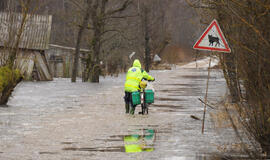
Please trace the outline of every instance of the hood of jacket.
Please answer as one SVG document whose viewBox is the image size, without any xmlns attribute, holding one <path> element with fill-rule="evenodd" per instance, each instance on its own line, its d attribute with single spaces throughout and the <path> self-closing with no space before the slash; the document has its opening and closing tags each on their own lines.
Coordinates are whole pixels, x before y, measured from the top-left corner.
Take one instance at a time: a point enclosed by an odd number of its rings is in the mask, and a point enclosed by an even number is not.
<svg viewBox="0 0 270 160">
<path fill-rule="evenodd" d="M 135 59 L 133 63 L 133 67 L 137 67 L 141 68 L 141 64 L 139 60 L 137 59 Z"/>
</svg>

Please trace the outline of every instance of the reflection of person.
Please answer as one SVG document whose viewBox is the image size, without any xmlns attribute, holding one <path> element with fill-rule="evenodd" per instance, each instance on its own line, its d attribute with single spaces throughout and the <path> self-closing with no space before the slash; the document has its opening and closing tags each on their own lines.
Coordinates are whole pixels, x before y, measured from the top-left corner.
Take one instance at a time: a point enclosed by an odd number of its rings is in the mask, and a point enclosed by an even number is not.
<svg viewBox="0 0 270 160">
<path fill-rule="evenodd" d="M 139 60 L 137 58 L 135 61 L 134 59 L 133 65 L 128 71 L 126 76 L 125 89 L 125 95 L 124 100 L 125 98 L 125 103 L 126 113 L 129 113 L 134 114 L 135 108 L 132 103 L 132 92 L 136 92 L 136 91 L 140 90 L 139 85 L 143 78 L 144 79 L 149 81 L 153 81 L 156 79 L 149 75 L 148 74 L 148 73 L 141 68 L 141 64 Z M 130 106 L 128 105 L 131 104 L 131 111 L 129 111 Z"/>
<path fill-rule="evenodd" d="M 153 129 L 147 129 L 146 131 L 146 135 L 141 136 L 136 134 L 127 136 L 124 136 L 125 150 L 125 152 L 129 153 L 140 152 L 149 152 L 154 151 L 154 148 L 152 147 L 148 147 L 147 144 L 148 146 L 147 142 L 150 141 L 153 143 L 153 142 L 155 138 L 155 133 Z"/>
</svg>

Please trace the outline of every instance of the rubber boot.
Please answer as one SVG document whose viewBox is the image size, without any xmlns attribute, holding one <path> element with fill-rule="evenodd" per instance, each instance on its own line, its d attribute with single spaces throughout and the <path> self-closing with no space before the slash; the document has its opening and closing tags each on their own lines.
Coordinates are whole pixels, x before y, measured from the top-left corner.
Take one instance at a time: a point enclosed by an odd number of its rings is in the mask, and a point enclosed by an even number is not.
<svg viewBox="0 0 270 160">
<path fill-rule="evenodd" d="M 129 112 L 129 104 L 125 104 L 126 112 L 127 115 Z"/>
<path fill-rule="evenodd" d="M 134 115 L 135 110 L 135 106 L 132 106 L 130 110 L 130 114 L 133 115 Z"/>
</svg>

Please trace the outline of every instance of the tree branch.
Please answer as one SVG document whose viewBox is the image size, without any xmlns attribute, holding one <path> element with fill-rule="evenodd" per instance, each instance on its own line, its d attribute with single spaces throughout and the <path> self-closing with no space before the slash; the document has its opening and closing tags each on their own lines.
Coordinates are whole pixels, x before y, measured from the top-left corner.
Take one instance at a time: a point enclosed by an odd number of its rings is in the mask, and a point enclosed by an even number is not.
<svg viewBox="0 0 270 160">
<path fill-rule="evenodd" d="M 105 17 L 108 19 L 113 18 L 118 19 L 125 18 L 136 17 L 140 16 L 137 14 L 135 15 L 131 15 L 119 16 L 115 16 Z"/>
<path fill-rule="evenodd" d="M 246 19 L 242 17 L 231 8 L 227 6 L 228 9 L 235 15 L 236 15 L 237 18 L 241 20 L 241 21 L 252 29 L 263 41 L 267 46 L 270 46 L 270 44 L 264 37 L 260 31 L 253 25 L 249 23 Z"/>
<path fill-rule="evenodd" d="M 215 7 L 207 5 L 199 4 L 201 5 L 196 5 L 189 0 L 185 0 L 188 4 L 190 7 L 195 8 L 200 8 L 211 9 L 215 9 Z"/>
<path fill-rule="evenodd" d="M 116 13 L 120 12 L 126 9 L 132 2 L 132 0 L 126 0 L 122 5 L 121 7 L 114 10 L 109 11 L 105 14 L 108 15 L 112 15 Z"/>
<path fill-rule="evenodd" d="M 69 0 L 68 2 L 73 5 L 80 9 L 80 10 L 84 10 L 85 12 L 85 6 L 84 8 L 78 0 Z"/>
</svg>

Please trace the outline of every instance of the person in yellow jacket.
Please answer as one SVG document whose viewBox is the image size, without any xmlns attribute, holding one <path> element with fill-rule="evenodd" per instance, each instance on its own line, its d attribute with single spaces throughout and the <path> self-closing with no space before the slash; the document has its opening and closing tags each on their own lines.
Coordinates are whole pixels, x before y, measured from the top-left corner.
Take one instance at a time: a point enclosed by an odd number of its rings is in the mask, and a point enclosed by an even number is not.
<svg viewBox="0 0 270 160">
<path fill-rule="evenodd" d="M 136 106 L 132 104 L 132 92 L 140 91 L 140 82 L 144 79 L 150 81 L 154 81 L 155 79 L 155 78 L 151 76 L 145 71 L 141 68 L 141 64 L 139 60 L 137 59 L 135 59 L 133 63 L 133 66 L 130 68 L 129 69 L 126 76 L 125 87 L 125 95 L 124 100 L 125 98 L 125 103 L 126 113 L 134 114 L 135 108 Z M 131 103 L 131 107 L 129 106 Z"/>
</svg>

